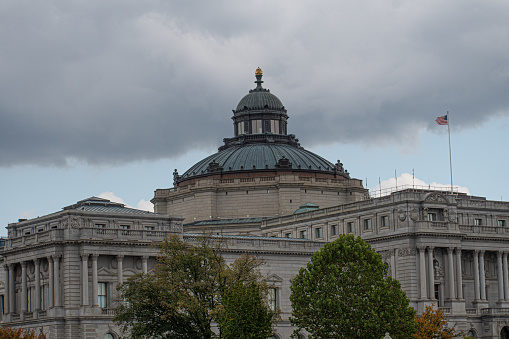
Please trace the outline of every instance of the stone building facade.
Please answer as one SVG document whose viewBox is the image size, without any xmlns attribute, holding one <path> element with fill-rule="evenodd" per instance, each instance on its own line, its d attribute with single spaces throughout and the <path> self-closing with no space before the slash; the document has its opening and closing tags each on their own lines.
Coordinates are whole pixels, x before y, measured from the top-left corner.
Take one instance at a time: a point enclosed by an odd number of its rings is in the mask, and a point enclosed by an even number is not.
<svg viewBox="0 0 509 339">
<path fill-rule="evenodd" d="M 413 307 L 421 314 L 426 305 L 434 304 L 442 308 L 454 325 L 480 338 L 498 338 L 509 322 L 509 285 L 508 280 L 509 226 L 509 202 L 492 201 L 463 194 L 415 189 L 405 189 L 387 196 L 261 221 L 262 236 L 294 238 L 304 237 L 317 241 L 331 242 L 341 234 L 352 234 L 360 236 L 378 252 L 387 266 L 391 276 L 399 280 Z"/>
<path fill-rule="evenodd" d="M 221 250 L 228 263 L 244 253 L 255 255 L 264 260 L 262 274 L 274 290 L 273 304 L 282 310 L 282 321 L 278 324 L 274 338 L 288 339 L 293 330 L 290 325 L 291 305 L 289 300 L 291 280 L 321 246 L 345 233 L 359 235 L 379 252 L 391 276 L 398 279 L 419 314 L 430 303 L 440 307 L 450 316 L 450 323 L 478 338 L 509 338 L 509 202 L 492 201 L 463 194 L 414 188 L 407 188 L 379 198 L 371 198 L 360 180 L 352 178 L 339 160 L 334 164 L 303 148 L 295 136 L 287 133 L 289 115 L 279 99 L 262 86 L 262 73 L 259 68 L 256 72 L 256 87 L 241 100 L 233 112 L 234 137 L 226 139 L 216 153 L 198 162 L 180 176 L 175 169 L 172 188 L 156 189 L 153 200 L 155 213 L 140 211 L 101 198 L 88 198 L 50 215 L 8 224 L 8 236 L 0 253 L 4 268 L 0 273 L 1 324 L 42 330 L 52 338 L 93 338 L 118 339 L 120 332 L 112 321 L 119 299 L 115 286 L 137 273 L 150 271 L 156 263 L 157 246 L 167 235 L 178 234 L 185 242 L 194 243 L 198 233 L 206 232 L 220 238 L 229 245 Z"/>
<path fill-rule="evenodd" d="M 115 287 L 136 273 L 150 272 L 156 263 L 159 243 L 171 234 L 179 235 L 185 242 L 198 244 L 197 234 L 182 233 L 182 219 L 128 208 L 120 204 L 93 197 L 67 207 L 63 211 L 30 220 L 9 224 L 9 236 L 2 251 L 4 270 L 1 275 L 0 294 L 4 301 L 1 324 L 39 330 L 47 334 L 48 338 L 118 339 L 121 334 L 119 329 L 113 322 L 115 311 L 121 301 Z M 264 259 L 262 273 L 274 292 L 274 305 L 281 309 L 282 320 L 278 327 L 278 337 L 289 338 L 293 330 L 290 324 L 291 306 L 289 300 L 289 284 L 296 271 L 308 262 L 311 255 L 325 243 L 301 239 L 281 239 L 262 237 L 229 236 L 220 238 L 225 245 L 220 251 L 229 264 L 241 254 L 246 253 Z"/>
</svg>

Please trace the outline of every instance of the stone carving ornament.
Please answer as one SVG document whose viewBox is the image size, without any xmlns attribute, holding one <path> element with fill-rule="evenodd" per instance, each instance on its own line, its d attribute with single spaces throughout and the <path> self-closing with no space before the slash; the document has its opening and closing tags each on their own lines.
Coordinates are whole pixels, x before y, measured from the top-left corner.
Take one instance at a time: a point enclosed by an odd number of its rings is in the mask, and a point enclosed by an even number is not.
<svg viewBox="0 0 509 339">
<path fill-rule="evenodd" d="M 447 201 L 445 197 L 441 194 L 437 193 L 430 193 L 425 199 L 425 201 L 430 202 L 447 203 Z"/>
<path fill-rule="evenodd" d="M 410 219 L 414 221 L 417 221 L 419 216 L 418 210 L 415 208 L 413 208 L 410 212 Z"/>
<path fill-rule="evenodd" d="M 401 221 L 405 221 L 406 217 L 406 213 L 403 209 L 399 209 L 398 212 L 398 219 Z"/>
<path fill-rule="evenodd" d="M 449 210 L 448 217 L 449 221 L 453 222 L 456 221 L 457 217 L 457 215 L 456 211 L 452 210 L 450 212 Z"/>
<path fill-rule="evenodd" d="M 400 257 L 411 256 L 415 256 L 417 252 L 416 253 L 416 249 L 408 248 L 400 248 L 398 251 L 398 256 Z"/>
<path fill-rule="evenodd" d="M 439 261 L 435 259 L 434 261 L 433 259 L 433 266 L 435 278 L 442 277 L 444 276 L 444 272 L 442 267 L 440 265 Z"/>
<path fill-rule="evenodd" d="M 79 219 L 76 217 L 71 217 L 70 222 L 72 228 L 79 228 L 80 224 Z"/>
</svg>

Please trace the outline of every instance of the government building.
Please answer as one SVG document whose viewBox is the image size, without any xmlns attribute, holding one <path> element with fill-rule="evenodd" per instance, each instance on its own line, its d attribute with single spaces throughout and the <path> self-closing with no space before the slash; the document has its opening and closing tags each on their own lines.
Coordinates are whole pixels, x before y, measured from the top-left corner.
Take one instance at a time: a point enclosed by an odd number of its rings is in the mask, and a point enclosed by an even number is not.
<svg viewBox="0 0 509 339">
<path fill-rule="evenodd" d="M 216 153 L 198 162 L 181 174 L 175 169 L 172 188 L 156 189 L 153 197 L 154 213 L 129 208 L 121 204 L 95 197 L 84 199 L 46 216 L 10 223 L 0 253 L 4 269 L 0 274 L 1 325 L 30 328 L 42 331 L 50 338 L 118 339 L 121 333 L 112 320 L 121 300 L 115 287 L 136 273 L 153 271 L 158 252 L 157 244 L 173 233 L 189 243 L 197 243 L 197 237 L 204 232 L 223 239 L 228 245 L 220 251 L 230 263 L 243 253 L 263 258 L 262 274 L 271 288 L 270 306 L 281 308 L 282 321 L 276 327 L 273 338 L 288 339 L 294 329 L 288 320 L 291 315 L 290 292 L 291 280 L 310 259 L 312 254 L 341 234 L 359 235 L 380 254 L 391 276 L 397 279 L 419 315 L 427 305 L 435 304 L 448 315 L 450 325 L 476 338 L 509 338 L 509 202 L 493 201 L 461 193 L 407 186 L 382 197 L 372 198 L 360 179 L 353 178 L 340 161 L 331 162 L 303 148 L 294 134 L 288 134 L 288 113 L 281 101 L 262 85 L 262 70 L 255 71 L 256 87 L 243 97 L 233 111 L 233 137 L 226 138 Z"/>
</svg>

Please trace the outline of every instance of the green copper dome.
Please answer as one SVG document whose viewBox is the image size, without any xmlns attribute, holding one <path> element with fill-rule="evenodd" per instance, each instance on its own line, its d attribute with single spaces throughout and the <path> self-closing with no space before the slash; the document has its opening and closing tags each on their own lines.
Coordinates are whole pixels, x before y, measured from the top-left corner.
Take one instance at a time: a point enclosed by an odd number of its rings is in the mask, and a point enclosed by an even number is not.
<svg viewBox="0 0 509 339">
<path fill-rule="evenodd" d="M 249 111 L 254 110 L 265 110 L 286 111 L 282 103 L 278 97 L 270 93 L 270 90 L 262 87 L 262 80 L 263 72 L 259 67 L 255 72 L 256 80 L 257 87 L 249 91 L 249 94 L 246 95 L 240 100 L 234 113 Z"/>
<path fill-rule="evenodd" d="M 335 164 L 301 147 L 294 134 L 287 134 L 287 123 L 288 115 L 281 101 L 267 89 L 262 88 L 262 71 L 259 67 L 255 73 L 257 86 L 241 99 L 232 117 L 234 124 L 234 137 L 224 139 L 224 145 L 218 148 L 218 152 L 203 159 L 195 164 L 181 176 L 175 169 L 174 176 L 174 184 L 176 185 L 195 178 L 215 175 L 281 171 L 319 173 L 350 178 L 348 173 L 339 161 Z"/>
<path fill-rule="evenodd" d="M 239 112 L 243 110 L 261 110 L 265 109 L 274 110 L 284 110 L 284 107 L 282 103 L 279 98 L 272 94 L 267 90 L 264 89 L 263 91 L 252 90 L 252 91 L 241 99 L 237 106 L 236 112 Z"/>
<path fill-rule="evenodd" d="M 267 170 L 271 171 L 283 169 L 306 172 L 327 172 L 333 175 L 337 170 L 335 165 L 323 158 L 313 153 L 302 148 L 286 144 L 273 144 L 261 143 L 227 148 L 200 161 L 193 166 L 180 177 L 180 181 L 186 180 L 193 177 L 198 176 L 210 175 L 219 173 L 261 171 Z"/>
</svg>

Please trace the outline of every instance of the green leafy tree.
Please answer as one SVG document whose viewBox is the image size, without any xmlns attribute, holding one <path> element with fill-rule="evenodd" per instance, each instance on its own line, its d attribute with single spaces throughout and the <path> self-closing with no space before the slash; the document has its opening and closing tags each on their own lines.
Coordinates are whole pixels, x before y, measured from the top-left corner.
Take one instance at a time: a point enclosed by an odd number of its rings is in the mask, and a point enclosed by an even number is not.
<svg viewBox="0 0 509 339">
<path fill-rule="evenodd" d="M 266 339 L 272 335 L 273 331 L 272 321 L 276 313 L 268 307 L 264 300 L 263 293 L 259 284 L 252 282 L 247 283 L 238 283 L 230 287 L 225 293 L 217 320 L 221 331 L 221 338 L 228 339 L 236 339 L 240 338 L 247 339 Z"/>
<path fill-rule="evenodd" d="M 264 301 L 268 286 L 262 281 L 259 269 L 261 261 L 249 256 L 241 256 L 231 265 L 227 265 L 217 249 L 221 247 L 216 238 L 201 237 L 198 245 L 194 246 L 185 242 L 177 236 L 171 236 L 162 243 L 160 255 L 154 273 L 134 275 L 119 287 L 125 303 L 118 309 L 115 319 L 125 334 L 132 338 L 172 338 L 193 339 L 222 338 L 223 326 L 230 334 L 236 328 L 248 325 L 240 323 L 239 319 L 246 319 L 256 324 L 257 331 L 261 333 L 266 328 L 257 320 L 262 319 L 267 321 L 271 329 L 276 319 L 275 315 L 269 318 L 264 317 L 268 307 Z M 241 312 L 234 314 L 229 312 L 234 295 L 249 293 L 245 290 L 249 291 L 253 305 L 257 305 L 254 299 L 259 298 L 265 307 L 265 312 L 258 318 L 251 315 L 247 316 Z M 214 320 L 220 323 L 219 328 L 221 333 L 217 335 L 212 331 L 211 324 Z M 252 311 L 243 307 L 243 312 Z M 256 285 L 256 291 L 251 288 Z"/>
<path fill-rule="evenodd" d="M 292 280 L 290 300 L 293 308 L 292 324 L 296 326 L 295 336 L 300 329 L 306 329 L 313 338 L 381 339 L 385 332 L 389 332 L 393 339 L 408 339 L 416 332 L 415 310 L 409 306 L 409 301 L 397 280 L 387 276 L 387 269 L 380 256 L 359 237 L 356 238 L 352 235 L 342 235 L 336 241 L 327 244 L 319 251 L 314 253 L 306 268 L 301 268 L 296 278 Z"/>
</svg>

